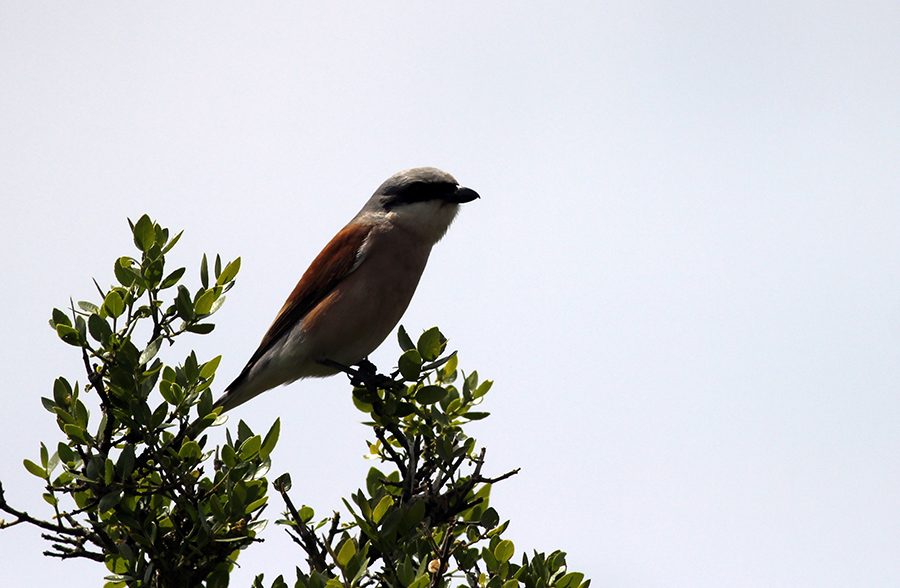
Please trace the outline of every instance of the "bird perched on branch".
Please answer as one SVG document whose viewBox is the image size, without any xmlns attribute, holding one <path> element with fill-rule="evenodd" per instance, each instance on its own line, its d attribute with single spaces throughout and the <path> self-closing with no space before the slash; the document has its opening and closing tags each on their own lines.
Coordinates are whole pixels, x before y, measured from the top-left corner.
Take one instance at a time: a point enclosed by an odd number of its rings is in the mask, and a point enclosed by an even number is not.
<svg viewBox="0 0 900 588">
<path fill-rule="evenodd" d="M 394 175 L 382 184 L 354 218 L 329 242 L 305 272 L 239 376 L 230 384 L 215 405 L 228 411 L 267 390 L 302 378 L 331 376 L 339 372 L 333 365 L 350 366 L 359 363 L 378 347 L 394 328 L 407 308 L 426 265 L 432 246 L 443 237 L 457 213 L 460 204 L 480 197 L 475 191 L 460 186 L 453 176 L 436 168 L 422 167 L 407 170 Z"/>
</svg>

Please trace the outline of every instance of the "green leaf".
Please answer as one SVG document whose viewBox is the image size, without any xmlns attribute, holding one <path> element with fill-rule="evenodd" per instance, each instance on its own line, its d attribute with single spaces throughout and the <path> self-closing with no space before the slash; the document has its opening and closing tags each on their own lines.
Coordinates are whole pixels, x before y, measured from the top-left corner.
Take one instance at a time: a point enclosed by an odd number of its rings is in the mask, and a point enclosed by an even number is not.
<svg viewBox="0 0 900 588">
<path fill-rule="evenodd" d="M 240 447 L 240 455 L 241 459 L 247 461 L 257 456 L 260 450 L 263 441 L 259 435 L 254 435 L 246 440 Z"/>
<path fill-rule="evenodd" d="M 442 352 L 446 344 L 446 340 L 437 327 L 432 327 L 424 332 L 419 338 L 416 346 L 421 356 L 424 361 L 434 361 Z"/>
<path fill-rule="evenodd" d="M 23 463 L 27 471 L 37 477 L 43 479 L 47 479 L 48 475 L 45 469 L 32 461 L 28 459 L 24 459 Z"/>
<path fill-rule="evenodd" d="M 411 349 L 402 354 L 398 361 L 398 367 L 405 380 L 410 381 L 414 381 L 418 379 L 421 370 L 422 360 L 420 353 L 415 349 Z"/>
<path fill-rule="evenodd" d="M 51 324 L 55 329 L 57 325 L 71 326 L 71 322 L 68 316 L 60 309 L 54 308 L 52 314 Z"/>
<path fill-rule="evenodd" d="M 417 391 L 415 395 L 415 400 L 419 403 L 424 405 L 433 404 L 443 399 L 447 394 L 447 390 L 440 386 L 434 385 L 428 385 Z"/>
<path fill-rule="evenodd" d="M 144 365 L 150 362 L 157 354 L 162 344 L 162 338 L 160 337 L 154 339 L 141 354 L 138 361 L 140 365 Z"/>
<path fill-rule="evenodd" d="M 110 572 L 117 574 L 125 574 L 128 570 L 128 564 L 126 559 L 120 556 L 109 554 L 107 554 L 105 558 L 105 565 Z"/>
<path fill-rule="evenodd" d="M 237 456 L 233 447 L 228 444 L 222 446 L 221 454 L 221 458 L 223 463 L 230 468 L 234 467 L 237 463 Z"/>
<path fill-rule="evenodd" d="M 233 281 L 239 271 L 241 263 L 241 258 L 238 257 L 226 266 L 218 276 L 216 282 L 218 286 L 223 286 L 229 282 Z"/>
<path fill-rule="evenodd" d="M 200 399 L 197 405 L 197 411 L 200 418 L 207 416 L 212 412 L 213 408 L 212 392 L 208 388 L 202 392 Z"/>
<path fill-rule="evenodd" d="M 134 261 L 132 258 L 126 257 L 119 257 L 114 264 L 114 274 L 121 285 L 125 287 L 129 287 L 134 283 L 136 276 L 132 268 Z"/>
<path fill-rule="evenodd" d="M 199 378 L 199 364 L 195 352 L 192 351 L 185 359 L 183 370 L 188 383 L 195 383 Z"/>
<path fill-rule="evenodd" d="M 119 479 L 126 479 L 131 475 L 135 461 L 135 450 L 133 444 L 130 443 L 125 445 L 116 463 L 115 467 L 116 473 Z"/>
<path fill-rule="evenodd" d="M 566 574 L 556 582 L 556 588 L 578 588 L 584 578 L 584 574 L 579 572 L 570 572 Z"/>
<path fill-rule="evenodd" d="M 178 405 L 180 402 L 179 394 L 177 388 L 181 388 L 176 383 L 164 380 L 159 384 L 159 390 L 164 399 L 167 402 L 172 405 Z"/>
<path fill-rule="evenodd" d="M 178 293 L 175 302 L 175 306 L 179 317 L 187 321 L 194 319 L 194 305 L 189 292 L 187 288 L 182 285 L 178 285 Z"/>
<path fill-rule="evenodd" d="M 116 318 L 124 312 L 125 307 L 124 302 L 120 294 L 117 291 L 113 290 L 107 294 L 103 304 L 103 308 L 109 316 Z"/>
<path fill-rule="evenodd" d="M 369 469 L 366 478 L 366 488 L 370 495 L 374 496 L 384 486 L 382 481 L 387 477 L 379 470 L 374 466 Z"/>
<path fill-rule="evenodd" d="M 59 441 L 57 449 L 57 453 L 63 463 L 68 463 L 74 461 L 75 457 L 74 451 L 65 443 Z"/>
<path fill-rule="evenodd" d="M 471 397 L 472 391 L 476 389 L 478 385 L 478 378 L 477 369 L 465 377 L 463 388 L 463 397 L 467 398 Z"/>
<path fill-rule="evenodd" d="M 54 381 L 53 388 L 54 401 L 59 405 L 65 407 L 69 406 L 73 392 L 72 387 L 65 378 L 59 377 Z"/>
<path fill-rule="evenodd" d="M 194 307 L 196 314 L 202 316 L 210 313 L 213 305 L 220 293 L 217 288 L 207 290 L 201 294 L 194 305 Z"/>
<path fill-rule="evenodd" d="M 346 568 L 346 567 L 356 553 L 356 547 L 352 538 L 347 538 L 344 542 L 339 551 L 337 557 L 337 563 L 342 568 Z"/>
<path fill-rule="evenodd" d="M 466 419 L 471 420 L 481 420 L 489 416 L 491 414 L 488 412 L 480 412 L 470 411 L 461 416 Z"/>
<path fill-rule="evenodd" d="M 423 366 L 423 370 L 434 370 L 455 359 L 458 351 L 453 351 L 452 353 L 444 357 L 438 359 L 428 364 Z M 453 370 L 447 370 L 448 373 Z"/>
<path fill-rule="evenodd" d="M 276 445 L 280 434 L 280 417 L 273 424 L 266 436 L 259 450 L 259 454 L 260 458 L 265 459 L 268 457 Z"/>
<path fill-rule="evenodd" d="M 104 345 L 107 345 L 112 334 L 112 329 L 105 319 L 96 313 L 92 313 L 88 319 L 88 328 L 89 332 L 94 339 Z"/>
<path fill-rule="evenodd" d="M 74 346 L 80 346 L 82 342 L 79 332 L 72 327 L 64 324 L 58 324 L 56 327 L 57 335 L 65 342 Z"/>
<path fill-rule="evenodd" d="M 162 250 L 162 254 L 165 255 L 174 247 L 181 237 L 184 231 L 180 231 L 176 236 L 171 239 L 168 243 Z"/>
<path fill-rule="evenodd" d="M 482 526 L 486 529 L 494 529 L 499 523 L 499 516 L 496 510 L 492 507 L 487 507 L 484 511 L 481 516 L 479 521 Z"/>
<path fill-rule="evenodd" d="M 217 298 L 214 302 L 210 309 L 209 314 L 212 314 L 218 311 L 219 309 L 224 303 L 227 297 L 221 291 Z"/>
<path fill-rule="evenodd" d="M 63 429 L 69 438 L 80 443 L 85 444 L 91 443 L 88 435 L 83 427 L 76 424 L 64 424 Z"/>
<path fill-rule="evenodd" d="M 57 406 L 56 402 L 51 399 L 45 397 L 41 397 L 41 402 L 45 409 L 52 413 L 55 413 L 54 407 Z"/>
<path fill-rule="evenodd" d="M 371 413 L 372 409 L 372 405 L 368 403 L 364 400 L 358 396 L 357 392 L 361 390 L 364 394 L 366 392 L 361 389 L 355 389 L 352 395 L 352 400 L 356 408 L 362 412 L 367 413 Z"/>
<path fill-rule="evenodd" d="M 219 567 L 212 572 L 208 577 L 206 583 L 206 588 L 227 588 L 229 581 L 229 576 L 227 568 Z"/>
<path fill-rule="evenodd" d="M 493 551 L 494 555 L 499 562 L 502 563 L 508 562 L 512 557 L 515 551 L 513 541 L 506 539 L 500 541 Z"/>
<path fill-rule="evenodd" d="M 142 274 L 143 279 L 145 284 L 148 288 L 152 288 L 161 282 L 163 276 L 164 266 L 164 260 L 160 258 L 154 260 L 146 265 Z"/>
<path fill-rule="evenodd" d="M 473 392 L 472 395 L 474 399 L 480 398 L 487 394 L 494 382 L 490 380 L 486 380 L 479 385 Z"/>
<path fill-rule="evenodd" d="M 133 228 L 134 242 L 138 249 L 145 252 L 155 243 L 156 233 L 153 221 L 146 214 L 141 216 Z"/>
<path fill-rule="evenodd" d="M 315 515 L 314 511 L 311 507 L 304 505 L 298 510 L 298 514 L 300 518 L 303 523 L 307 523 L 312 520 Z"/>
<path fill-rule="evenodd" d="M 410 337 L 405 329 L 403 325 L 400 325 L 397 333 L 399 345 L 403 351 L 408 351 L 416 348 Z"/>
<path fill-rule="evenodd" d="M 104 483 L 107 485 L 111 484 L 115 477 L 115 465 L 111 459 L 106 459 L 104 463 Z"/>
<path fill-rule="evenodd" d="M 169 274 L 161 283 L 159 287 L 160 290 L 163 290 L 173 286 L 178 283 L 178 282 L 184 274 L 187 269 L 183 267 L 177 269 Z"/>
<path fill-rule="evenodd" d="M 263 497 L 251 503 L 245 507 L 245 513 L 248 514 L 252 513 L 260 508 L 266 504 L 268 500 L 268 496 L 263 496 Z"/>
<path fill-rule="evenodd" d="M 122 489 L 117 491 L 108 493 L 101 498 L 98 505 L 99 512 L 107 512 L 116 506 L 121 500 L 123 496 Z"/>
<path fill-rule="evenodd" d="M 168 414 L 169 407 L 168 402 L 163 402 L 156 408 L 150 416 L 148 421 L 145 416 L 142 417 L 143 423 L 151 429 L 155 429 L 160 426 Z M 161 385 L 160 389 L 162 389 Z"/>
<path fill-rule="evenodd" d="M 185 440 L 182 445 L 178 453 L 178 454 L 182 459 L 197 458 L 201 457 L 202 453 L 200 446 L 196 441 L 190 440 Z"/>
<path fill-rule="evenodd" d="M 216 325 L 212 323 L 204 323 L 202 324 L 190 324 L 186 326 L 185 330 L 197 334 L 207 334 L 213 331 Z"/>
<path fill-rule="evenodd" d="M 416 526 L 423 520 L 425 514 L 425 502 L 422 500 L 418 500 L 410 506 L 410 507 L 404 514 L 404 521 L 410 529 Z"/>
<path fill-rule="evenodd" d="M 204 379 L 210 379 L 214 375 L 219 364 L 223 356 L 219 355 L 208 361 L 204 363 L 200 370 L 200 377 Z"/>
<path fill-rule="evenodd" d="M 99 313 L 99 307 L 92 303 L 87 301 L 80 301 L 76 303 L 80 309 L 88 313 Z"/>
<path fill-rule="evenodd" d="M 386 495 L 380 500 L 378 504 L 373 511 L 372 519 L 376 524 L 379 523 L 385 514 L 393 505 L 393 500 L 390 495 Z"/>
<path fill-rule="evenodd" d="M 83 316 L 75 316 L 75 328 L 79 334 L 79 339 L 81 342 L 85 342 L 87 338 L 87 325 L 85 320 Z"/>
<path fill-rule="evenodd" d="M 209 288 L 209 282 L 208 265 L 207 258 L 206 254 L 203 254 L 200 267 L 200 274 L 201 284 L 205 290 Z"/>
<path fill-rule="evenodd" d="M 275 479 L 273 483 L 273 487 L 279 492 L 287 492 L 291 490 L 292 484 L 291 477 L 289 473 L 285 473 Z"/>
</svg>

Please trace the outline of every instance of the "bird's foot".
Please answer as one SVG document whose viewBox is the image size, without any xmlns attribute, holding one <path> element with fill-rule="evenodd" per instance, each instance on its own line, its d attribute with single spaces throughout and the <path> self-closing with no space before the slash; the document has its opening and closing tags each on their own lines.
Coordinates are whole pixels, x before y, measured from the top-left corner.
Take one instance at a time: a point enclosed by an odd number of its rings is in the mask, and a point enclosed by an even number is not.
<svg viewBox="0 0 900 588">
<path fill-rule="evenodd" d="M 369 387 L 380 388 L 393 387 L 396 383 L 393 379 L 388 376 L 382 374 L 378 374 L 376 366 L 370 362 L 367 358 L 354 365 L 356 369 L 328 359 L 321 360 L 320 363 L 328 367 L 341 371 L 349 376 L 351 384 L 355 387 Z"/>
<path fill-rule="evenodd" d="M 377 373 L 377 369 L 375 365 L 368 360 L 368 358 L 365 358 L 356 365 L 358 376 L 358 382 L 350 381 L 354 386 L 361 386 L 383 388 L 393 388 L 397 383 L 389 376 Z"/>
</svg>

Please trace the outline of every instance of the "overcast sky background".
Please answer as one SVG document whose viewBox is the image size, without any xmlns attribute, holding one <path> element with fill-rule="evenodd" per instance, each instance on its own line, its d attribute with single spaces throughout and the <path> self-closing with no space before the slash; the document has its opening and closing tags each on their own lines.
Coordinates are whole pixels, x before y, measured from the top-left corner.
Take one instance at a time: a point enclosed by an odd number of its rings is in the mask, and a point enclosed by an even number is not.
<svg viewBox="0 0 900 588">
<path fill-rule="evenodd" d="M 900 4 L 894 2 L 778 2 L 500 2 L 212 3 L 0 3 L 0 310 L 4 334 L 0 475 L 10 503 L 49 518 L 39 482 L 20 463 L 62 436 L 39 402 L 58 374 L 83 381 L 78 356 L 47 327 L 51 308 L 96 295 L 90 278 L 110 284 L 114 258 L 133 252 L 126 220 L 147 212 L 164 225 L 186 231 L 169 263 L 187 266 L 192 289 L 202 253 L 242 258 L 243 268 L 211 335 L 186 340 L 165 358 L 175 361 L 192 347 L 205 359 L 221 353 L 220 386 L 236 376 L 307 264 L 385 178 L 404 168 L 433 164 L 483 195 L 467 206 L 434 253 L 403 324 L 413 335 L 439 324 L 460 352 L 460 365 L 496 382 L 483 408 L 493 414 L 470 431 L 488 448 L 486 472 L 523 471 L 494 488 L 493 500 L 518 551 L 564 549 L 572 568 L 611 588 L 900 586 Z M 272 473 L 294 472 L 294 498 L 325 515 L 364 482 L 366 434 L 344 381 L 336 378 L 272 390 L 233 413 L 261 432 L 279 415 L 283 430 Z M 97 587 L 106 571 L 96 563 L 47 560 L 38 528 L 21 526 L 0 532 L 0 586 Z M 232 586 L 248 586 L 255 573 L 292 575 L 303 554 L 274 523 L 262 534 L 266 541 L 242 555 Z M 372 358 L 387 369 L 399 353 L 391 338 Z M 299 473 L 313 469 L 327 482 L 306 487 Z M 282 505 L 273 497 L 268 518 L 277 518 Z"/>
</svg>

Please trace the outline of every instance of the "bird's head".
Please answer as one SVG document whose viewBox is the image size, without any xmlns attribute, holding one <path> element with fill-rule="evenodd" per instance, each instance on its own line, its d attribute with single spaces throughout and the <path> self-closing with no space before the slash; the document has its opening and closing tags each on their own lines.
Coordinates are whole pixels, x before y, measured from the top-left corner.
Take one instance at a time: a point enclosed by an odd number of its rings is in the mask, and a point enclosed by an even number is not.
<svg viewBox="0 0 900 588">
<path fill-rule="evenodd" d="M 364 218 L 373 222 L 388 222 L 420 234 L 433 242 L 437 242 L 446 232 L 457 213 L 460 204 L 480 198 L 474 190 L 460 186 L 452 175 L 433 167 L 422 167 L 409 169 L 393 175 L 380 186 L 360 212 L 357 218 Z"/>
</svg>

